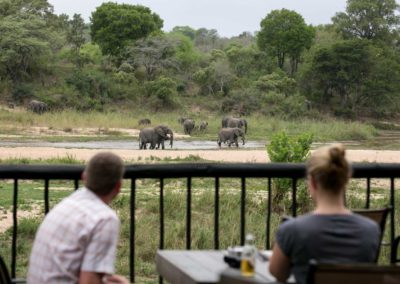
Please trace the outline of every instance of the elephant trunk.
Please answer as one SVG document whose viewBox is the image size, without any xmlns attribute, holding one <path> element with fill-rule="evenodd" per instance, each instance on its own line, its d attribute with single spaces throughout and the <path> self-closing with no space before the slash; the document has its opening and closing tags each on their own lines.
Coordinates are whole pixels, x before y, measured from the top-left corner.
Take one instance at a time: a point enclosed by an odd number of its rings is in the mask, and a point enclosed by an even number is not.
<svg viewBox="0 0 400 284">
<path fill-rule="evenodd" d="M 173 134 L 171 131 L 170 140 L 170 146 L 172 149 L 173 145 Z"/>
<path fill-rule="evenodd" d="M 245 145 L 245 136 L 243 134 L 242 139 L 243 145 Z"/>
</svg>

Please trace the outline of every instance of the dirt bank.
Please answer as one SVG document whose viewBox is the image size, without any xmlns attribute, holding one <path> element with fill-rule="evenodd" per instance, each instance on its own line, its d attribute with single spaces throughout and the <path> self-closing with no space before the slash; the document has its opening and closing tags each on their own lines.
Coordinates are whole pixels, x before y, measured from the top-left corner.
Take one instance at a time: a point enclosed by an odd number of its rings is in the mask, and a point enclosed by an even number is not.
<svg viewBox="0 0 400 284">
<path fill-rule="evenodd" d="M 161 158 L 183 158 L 193 154 L 207 160 L 226 162 L 251 162 L 262 163 L 270 161 L 265 150 L 163 150 L 131 150 L 114 149 L 109 150 L 116 153 L 127 161 L 142 161 L 150 158 L 151 156 Z M 76 159 L 86 161 L 97 152 L 105 150 L 89 149 L 72 149 L 41 147 L 17 147 L 13 148 L 7 147 L 0 147 L 0 159 L 16 158 L 45 159 L 70 156 Z M 372 150 L 348 150 L 347 153 L 349 160 L 355 162 L 369 162 L 392 163 L 400 162 L 400 151 Z"/>
</svg>

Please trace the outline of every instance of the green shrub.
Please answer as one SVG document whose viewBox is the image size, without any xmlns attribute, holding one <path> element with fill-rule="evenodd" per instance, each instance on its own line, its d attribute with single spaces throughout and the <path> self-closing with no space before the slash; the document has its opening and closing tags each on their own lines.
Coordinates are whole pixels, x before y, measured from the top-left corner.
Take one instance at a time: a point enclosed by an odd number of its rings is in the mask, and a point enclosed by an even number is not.
<svg viewBox="0 0 400 284">
<path fill-rule="evenodd" d="M 20 103 L 24 101 L 24 100 L 28 98 L 33 97 L 34 93 L 33 94 L 32 86 L 29 84 L 19 84 L 13 89 L 12 94 L 13 101 Z"/>
<path fill-rule="evenodd" d="M 251 89 L 245 89 L 232 91 L 231 95 L 223 99 L 221 105 L 221 109 L 220 109 L 222 113 L 234 113 L 240 115 L 249 115 L 254 112 L 260 109 L 260 105 L 261 101 L 257 90 L 249 88 Z"/>
<path fill-rule="evenodd" d="M 266 115 L 276 116 L 289 119 L 296 118 L 309 115 L 309 112 L 305 104 L 305 97 L 297 94 L 289 96 L 286 96 L 282 93 L 276 92 L 271 90 L 270 92 L 263 94 L 262 98 L 263 108 L 262 112 Z"/>
<path fill-rule="evenodd" d="M 161 76 L 155 80 L 147 82 L 145 86 L 146 91 L 149 98 L 149 102 L 152 107 L 156 109 L 171 108 L 175 108 L 178 106 L 177 95 L 177 87 L 176 82 L 172 79 L 167 77 Z"/>
<path fill-rule="evenodd" d="M 302 134 L 296 137 L 289 137 L 286 132 L 282 131 L 272 136 L 270 144 L 267 147 L 267 151 L 271 162 L 294 163 L 299 163 L 303 162 L 308 158 L 313 140 L 313 135 L 308 133 Z M 287 210 L 291 203 L 289 196 L 292 184 L 292 179 L 273 179 L 273 204 L 280 207 L 274 209 L 280 212 Z M 310 202 L 305 184 L 302 181 L 298 183 L 298 203 L 297 205 L 301 212 L 309 211 Z"/>
</svg>

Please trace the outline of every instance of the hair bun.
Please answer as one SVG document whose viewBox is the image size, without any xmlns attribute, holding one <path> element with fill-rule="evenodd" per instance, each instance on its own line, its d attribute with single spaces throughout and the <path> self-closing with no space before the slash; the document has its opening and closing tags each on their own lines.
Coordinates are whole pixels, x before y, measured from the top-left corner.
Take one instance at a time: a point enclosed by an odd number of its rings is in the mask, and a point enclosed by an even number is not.
<svg viewBox="0 0 400 284">
<path fill-rule="evenodd" d="M 338 165 L 342 165 L 344 164 L 345 156 L 345 149 L 342 144 L 338 144 L 333 146 L 329 149 L 329 153 L 330 157 L 332 163 Z"/>
</svg>

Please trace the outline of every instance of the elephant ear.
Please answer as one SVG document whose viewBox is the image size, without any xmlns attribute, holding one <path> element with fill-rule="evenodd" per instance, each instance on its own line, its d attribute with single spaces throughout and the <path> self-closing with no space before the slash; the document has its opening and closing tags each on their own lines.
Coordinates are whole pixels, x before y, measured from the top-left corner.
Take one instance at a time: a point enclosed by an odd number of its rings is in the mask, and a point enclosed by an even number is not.
<svg viewBox="0 0 400 284">
<path fill-rule="evenodd" d="M 156 127 L 155 130 L 156 133 L 164 138 L 166 137 L 165 129 L 162 127 Z"/>
</svg>

